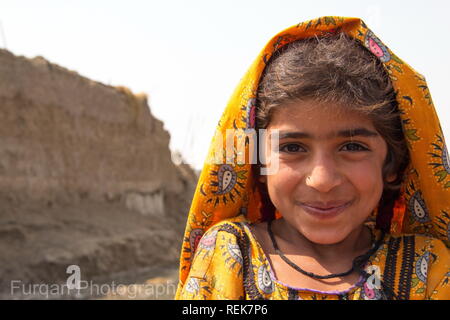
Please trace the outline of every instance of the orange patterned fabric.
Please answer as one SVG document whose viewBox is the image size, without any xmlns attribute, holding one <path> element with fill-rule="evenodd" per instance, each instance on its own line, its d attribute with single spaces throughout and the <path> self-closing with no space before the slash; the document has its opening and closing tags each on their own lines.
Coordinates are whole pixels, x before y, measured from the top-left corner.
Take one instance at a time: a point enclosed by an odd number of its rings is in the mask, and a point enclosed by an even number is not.
<svg viewBox="0 0 450 320">
<path fill-rule="evenodd" d="M 373 276 L 368 279 L 361 277 L 355 285 L 343 291 L 322 291 L 292 287 L 276 279 L 271 263 L 249 227 L 249 223 L 242 215 L 236 218 L 227 219 L 215 225 L 207 231 L 198 246 L 189 275 L 184 286 L 179 288 L 177 298 L 185 300 L 207 299 L 224 300 L 259 300 L 263 299 L 278 300 L 361 300 L 400 299 L 407 300 L 450 299 L 450 252 L 441 241 L 430 237 L 413 235 L 388 235 L 381 246 L 364 266 L 364 270 Z M 369 224 L 374 239 L 379 240 L 382 233 Z M 390 292 L 386 290 L 380 285 L 381 281 L 394 292 L 395 296 L 389 296 Z"/>
<path fill-rule="evenodd" d="M 192 266 L 200 240 L 211 227 L 221 222 L 234 218 L 251 223 L 263 220 L 260 212 L 261 204 L 259 192 L 254 187 L 254 179 L 251 163 L 240 164 L 235 158 L 229 162 L 222 143 L 227 129 L 247 129 L 255 127 L 255 101 L 259 80 L 267 62 L 274 52 L 286 44 L 296 40 L 338 32 L 344 32 L 365 45 L 382 62 L 390 77 L 397 94 L 403 129 L 411 157 L 411 161 L 407 169 L 400 197 L 395 203 L 390 232 L 392 237 L 407 234 L 421 235 L 442 241 L 445 245 L 450 246 L 450 161 L 442 130 L 424 77 L 397 56 L 358 18 L 330 17 L 321 17 L 291 27 L 274 36 L 263 49 L 240 82 L 230 99 L 220 120 L 210 147 L 205 164 L 201 173 L 190 209 L 181 253 L 179 283 L 177 298 L 188 297 L 182 294 Z M 438 257 L 444 249 L 448 262 L 448 250 L 443 246 L 433 246 L 441 248 L 437 251 L 430 251 L 429 257 Z M 440 275 L 450 272 L 448 265 L 444 263 L 439 271 Z M 223 157 L 223 164 L 214 164 L 218 154 Z M 230 273 L 224 269 L 219 272 Z M 429 258 L 434 261 L 439 259 Z"/>
</svg>

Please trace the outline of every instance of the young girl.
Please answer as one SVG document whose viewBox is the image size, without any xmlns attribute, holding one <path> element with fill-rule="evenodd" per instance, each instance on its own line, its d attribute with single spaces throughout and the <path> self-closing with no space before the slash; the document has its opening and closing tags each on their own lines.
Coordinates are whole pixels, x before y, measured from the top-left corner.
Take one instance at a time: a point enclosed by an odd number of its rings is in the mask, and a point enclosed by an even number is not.
<svg viewBox="0 0 450 320">
<path fill-rule="evenodd" d="M 323 17 L 293 26 L 275 36 L 266 46 L 239 85 L 222 116 L 195 194 L 189 216 L 181 255 L 180 276 L 176 299 L 450 299 L 450 187 L 450 164 L 441 128 L 424 78 L 396 56 L 357 18 Z M 230 163 L 228 157 L 221 163 L 212 163 L 211 159 L 226 148 L 219 137 L 231 129 L 266 130 L 259 144 L 265 150 L 257 163 L 235 161 Z M 248 153 L 253 141 L 247 139 L 245 145 Z"/>
</svg>

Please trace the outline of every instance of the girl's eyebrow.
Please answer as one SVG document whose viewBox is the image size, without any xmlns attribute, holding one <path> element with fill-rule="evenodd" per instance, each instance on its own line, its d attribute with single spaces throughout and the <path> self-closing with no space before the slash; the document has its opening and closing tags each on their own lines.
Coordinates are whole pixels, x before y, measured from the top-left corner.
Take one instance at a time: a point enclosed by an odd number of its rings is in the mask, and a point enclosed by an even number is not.
<svg viewBox="0 0 450 320">
<path fill-rule="evenodd" d="M 347 138 L 348 137 L 353 137 L 357 136 L 366 137 L 377 137 L 379 134 L 376 132 L 362 127 L 358 128 L 347 129 L 336 132 L 330 134 L 325 138 L 343 137 Z M 295 138 L 305 139 L 309 139 L 316 138 L 312 134 L 304 132 L 297 132 L 283 131 L 279 131 L 279 139 Z"/>
</svg>

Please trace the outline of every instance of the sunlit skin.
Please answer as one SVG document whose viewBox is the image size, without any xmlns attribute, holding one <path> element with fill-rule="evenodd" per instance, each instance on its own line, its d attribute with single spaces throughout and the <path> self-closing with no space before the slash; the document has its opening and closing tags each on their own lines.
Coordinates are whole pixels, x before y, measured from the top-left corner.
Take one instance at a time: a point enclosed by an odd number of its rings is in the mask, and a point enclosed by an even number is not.
<svg viewBox="0 0 450 320">
<path fill-rule="evenodd" d="M 351 267 L 353 259 L 370 248 L 371 242 L 370 231 L 363 225 L 377 205 L 381 197 L 383 189 L 382 169 L 387 153 L 387 144 L 377 131 L 368 117 L 345 110 L 338 106 L 325 106 L 310 101 L 290 103 L 279 108 L 274 112 L 267 130 L 278 130 L 280 135 L 279 146 L 271 146 L 269 136 L 266 139 L 266 147 L 270 160 L 269 166 L 278 160 L 278 169 L 274 174 L 259 177 L 266 184 L 271 200 L 283 217 L 273 222 L 273 230 L 281 250 L 293 261 L 306 270 L 319 274 L 339 273 L 346 271 Z M 358 277 L 354 274 L 341 281 L 331 280 L 323 281 L 324 287 L 302 276 L 277 257 L 268 238 L 265 224 L 258 224 L 253 229 L 270 257 L 271 261 L 279 280 L 300 286 L 308 285 L 321 289 L 338 289 L 332 286 L 333 281 L 341 288 L 356 282 Z M 336 207 L 341 207 L 340 211 L 335 214 L 308 211 L 308 207 L 315 207 L 332 210 Z M 386 180 L 391 181 L 395 176 L 389 176 Z"/>
</svg>

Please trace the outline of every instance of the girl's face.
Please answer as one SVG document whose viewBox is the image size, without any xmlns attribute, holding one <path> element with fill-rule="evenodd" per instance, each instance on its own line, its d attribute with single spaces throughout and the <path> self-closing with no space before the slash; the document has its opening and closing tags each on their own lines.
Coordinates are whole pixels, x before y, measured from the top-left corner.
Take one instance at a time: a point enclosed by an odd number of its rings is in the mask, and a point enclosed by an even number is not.
<svg viewBox="0 0 450 320">
<path fill-rule="evenodd" d="M 266 137 L 266 149 L 270 154 L 269 169 L 278 159 L 278 170 L 273 174 L 261 177 L 266 182 L 271 200 L 286 221 L 308 239 L 316 244 L 334 244 L 343 240 L 353 231 L 360 228 L 379 202 L 383 190 L 382 167 L 387 154 L 387 144 L 375 129 L 371 121 L 367 117 L 344 110 L 337 106 L 326 107 L 310 101 L 286 104 L 276 109 L 268 126 L 269 133 Z M 274 129 L 279 130 L 279 146 L 270 146 L 270 132 Z"/>
</svg>

